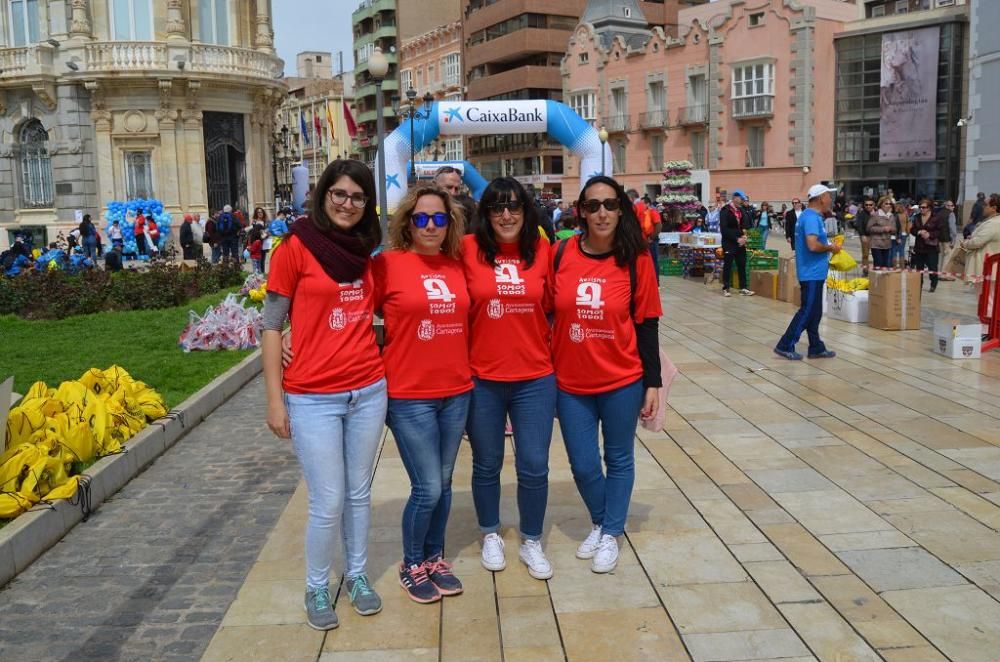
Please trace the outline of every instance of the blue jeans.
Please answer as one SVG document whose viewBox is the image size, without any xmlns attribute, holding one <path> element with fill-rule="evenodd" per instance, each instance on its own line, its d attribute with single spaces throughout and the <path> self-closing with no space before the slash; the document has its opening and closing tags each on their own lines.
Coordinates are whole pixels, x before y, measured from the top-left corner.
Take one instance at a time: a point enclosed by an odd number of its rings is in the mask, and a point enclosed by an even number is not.
<svg viewBox="0 0 1000 662">
<path fill-rule="evenodd" d="M 210 246 L 211 250 L 211 261 L 213 264 L 217 264 L 221 261 L 222 255 L 222 249 L 221 244 L 218 242 Z"/>
<path fill-rule="evenodd" d="M 500 477 L 504 460 L 506 418 L 509 412 L 514 434 L 515 464 L 517 476 L 517 500 L 522 538 L 537 540 L 541 537 L 548 496 L 548 460 L 556 402 L 556 386 L 554 374 L 536 379 L 510 382 L 473 379 L 475 386 L 472 393 L 467 426 L 473 457 L 472 492 L 480 529 L 485 534 L 498 532 L 500 528 Z"/>
<path fill-rule="evenodd" d="M 354 577 L 366 573 L 371 486 L 373 465 L 384 425 L 387 403 L 386 381 L 382 379 L 361 389 L 331 394 L 286 394 L 293 444 L 306 480 L 309 500 L 309 512 L 305 538 L 306 584 L 311 589 L 328 586 L 337 528 L 341 528 L 346 561 L 345 576 Z"/>
<path fill-rule="evenodd" d="M 558 389 L 557 404 L 559 420 L 575 483 L 590 513 L 592 524 L 602 525 L 602 532 L 616 537 L 624 532 L 635 477 L 634 458 L 634 437 L 645 390 L 639 380 L 632 384 L 615 390 L 595 395 L 577 395 Z M 599 423 L 603 434 L 604 463 L 607 469 L 606 476 L 602 465 L 598 435 Z"/>
<path fill-rule="evenodd" d="M 90 259 L 96 259 L 97 255 L 97 240 L 95 236 L 82 238 L 82 246 L 85 256 Z"/>
<path fill-rule="evenodd" d="M 791 321 L 785 333 L 777 344 L 777 349 L 787 352 L 793 351 L 804 330 L 808 335 L 809 342 L 808 355 L 815 355 L 825 352 L 826 348 L 819 335 L 819 326 L 823 311 L 823 288 L 825 281 L 818 280 L 814 281 L 800 281 L 801 295 L 801 306 Z"/>
<path fill-rule="evenodd" d="M 767 241 L 770 230 L 770 226 L 761 226 L 760 228 L 762 239 L 762 248 L 765 249 L 767 248 Z"/>
<path fill-rule="evenodd" d="M 906 262 L 907 256 L 906 257 L 907 242 L 904 237 L 904 241 L 893 241 L 891 249 L 890 260 L 894 263 L 898 258 L 899 262 L 899 266 L 904 267 L 906 266 Z"/>
<path fill-rule="evenodd" d="M 444 555 L 445 532 L 451 505 L 453 469 L 466 423 L 471 393 L 467 392 L 457 396 L 434 399 L 389 399 L 387 422 L 395 438 L 403 462 L 411 481 L 411 494 L 404 508 L 402 519 L 403 561 L 406 566 L 418 564 L 438 554 Z"/>
</svg>

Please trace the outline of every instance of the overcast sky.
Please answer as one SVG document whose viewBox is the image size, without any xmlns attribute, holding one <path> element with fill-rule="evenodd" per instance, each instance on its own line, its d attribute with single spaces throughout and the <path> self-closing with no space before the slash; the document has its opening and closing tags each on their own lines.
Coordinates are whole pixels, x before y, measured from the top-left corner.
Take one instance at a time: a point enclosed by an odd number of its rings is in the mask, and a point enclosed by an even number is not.
<svg viewBox="0 0 1000 662">
<path fill-rule="evenodd" d="M 353 68 L 351 13 L 360 5 L 360 0 L 273 0 L 272 4 L 276 49 L 279 55 L 285 62 L 285 75 L 295 75 L 295 55 L 303 51 L 327 51 L 333 53 L 334 73 L 337 73 L 337 52 L 343 50 L 345 71 Z"/>
</svg>

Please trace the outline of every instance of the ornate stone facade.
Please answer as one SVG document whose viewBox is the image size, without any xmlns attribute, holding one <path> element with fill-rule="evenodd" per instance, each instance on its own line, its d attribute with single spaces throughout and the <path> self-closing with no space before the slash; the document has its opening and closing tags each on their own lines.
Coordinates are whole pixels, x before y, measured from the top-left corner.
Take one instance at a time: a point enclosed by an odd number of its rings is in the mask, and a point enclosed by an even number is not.
<svg viewBox="0 0 1000 662">
<path fill-rule="evenodd" d="M 14 45 L 7 2 L 0 5 L 0 250 L 8 245 L 8 229 L 25 226 L 44 226 L 48 240 L 75 225 L 75 211 L 100 215 L 109 201 L 127 199 L 132 191 L 148 189 L 171 213 L 211 212 L 210 190 L 216 199 L 249 208 L 273 206 L 274 185 L 271 164 L 274 113 L 287 92 L 280 75 L 284 64 L 274 55 L 270 0 L 233 3 L 225 25 L 203 25 L 200 18 L 218 15 L 201 4 L 223 0 L 132 0 L 131 4 L 148 3 L 150 25 L 136 25 L 133 13 L 131 34 L 116 34 L 112 0 L 70 0 L 39 3 L 38 25 L 32 30 L 33 42 Z M 47 165 L 51 170 L 49 186 L 34 187 L 32 164 L 21 158 L 20 142 L 24 127 L 38 120 L 47 134 Z M 241 125 L 243 144 L 225 144 L 217 154 L 207 152 L 205 113 L 228 114 L 225 121 Z M 137 173 L 129 164 L 138 162 L 147 168 Z M 146 176 L 148 186 L 135 183 Z"/>
</svg>

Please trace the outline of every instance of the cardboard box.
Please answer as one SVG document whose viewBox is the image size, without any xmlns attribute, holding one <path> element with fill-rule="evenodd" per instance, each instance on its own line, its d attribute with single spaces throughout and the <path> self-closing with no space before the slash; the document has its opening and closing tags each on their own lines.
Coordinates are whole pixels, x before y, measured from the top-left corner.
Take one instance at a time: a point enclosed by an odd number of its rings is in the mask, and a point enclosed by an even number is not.
<svg viewBox="0 0 1000 662">
<path fill-rule="evenodd" d="M 884 330 L 920 330 L 920 274 L 915 272 L 878 272 L 872 271 L 870 279 L 869 302 L 869 326 Z"/>
<path fill-rule="evenodd" d="M 946 319 L 935 320 L 934 331 L 935 339 L 934 350 L 938 353 L 953 359 L 981 358 L 981 327 L 980 323 L 968 324 L 963 324 L 956 320 Z"/>
<path fill-rule="evenodd" d="M 754 291 L 758 296 L 774 299 L 778 299 L 778 273 L 775 271 L 752 271 L 750 274 L 750 289 Z"/>
<path fill-rule="evenodd" d="M 799 306 L 799 297 L 793 297 L 794 291 L 798 284 L 794 257 L 780 257 L 778 269 L 778 300 L 793 303 Z"/>
<path fill-rule="evenodd" d="M 689 232 L 683 233 L 677 233 L 680 244 L 690 244 L 692 245 L 696 243 L 697 235 Z"/>
<path fill-rule="evenodd" d="M 680 233 L 676 232 L 660 232 L 658 238 L 658 243 L 661 245 L 675 245 L 680 243 Z"/>
<path fill-rule="evenodd" d="M 845 292 L 829 288 L 826 292 L 826 297 L 829 318 L 854 323 L 867 323 L 869 316 L 869 292 L 864 290 L 853 292 Z"/>
</svg>

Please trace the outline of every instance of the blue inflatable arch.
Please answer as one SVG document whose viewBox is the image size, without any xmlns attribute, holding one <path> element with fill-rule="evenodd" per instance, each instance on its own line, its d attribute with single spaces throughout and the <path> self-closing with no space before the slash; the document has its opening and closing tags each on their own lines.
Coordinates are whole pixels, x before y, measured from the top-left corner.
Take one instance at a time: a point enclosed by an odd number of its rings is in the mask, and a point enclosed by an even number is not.
<svg viewBox="0 0 1000 662">
<path fill-rule="evenodd" d="M 590 177 L 602 173 L 602 147 L 597 131 L 574 111 L 563 103 L 547 100 L 533 101 L 478 101 L 434 102 L 428 119 L 406 120 L 391 133 L 379 148 L 385 150 L 386 203 L 389 210 L 393 210 L 406 193 L 407 166 L 411 152 L 410 138 L 411 122 L 414 141 L 412 152 L 417 152 L 441 135 L 486 135 L 545 132 L 580 158 L 581 185 Z M 604 144 L 604 172 L 613 172 L 610 147 Z M 383 176 L 376 170 L 376 177 Z"/>
<path fill-rule="evenodd" d="M 469 161 L 416 161 L 415 168 L 418 179 L 422 178 L 433 177 L 439 169 L 445 166 L 450 166 L 458 170 L 464 183 L 468 187 L 471 197 L 478 201 L 489 183 Z M 410 167 L 407 162 L 406 167 Z"/>
</svg>

